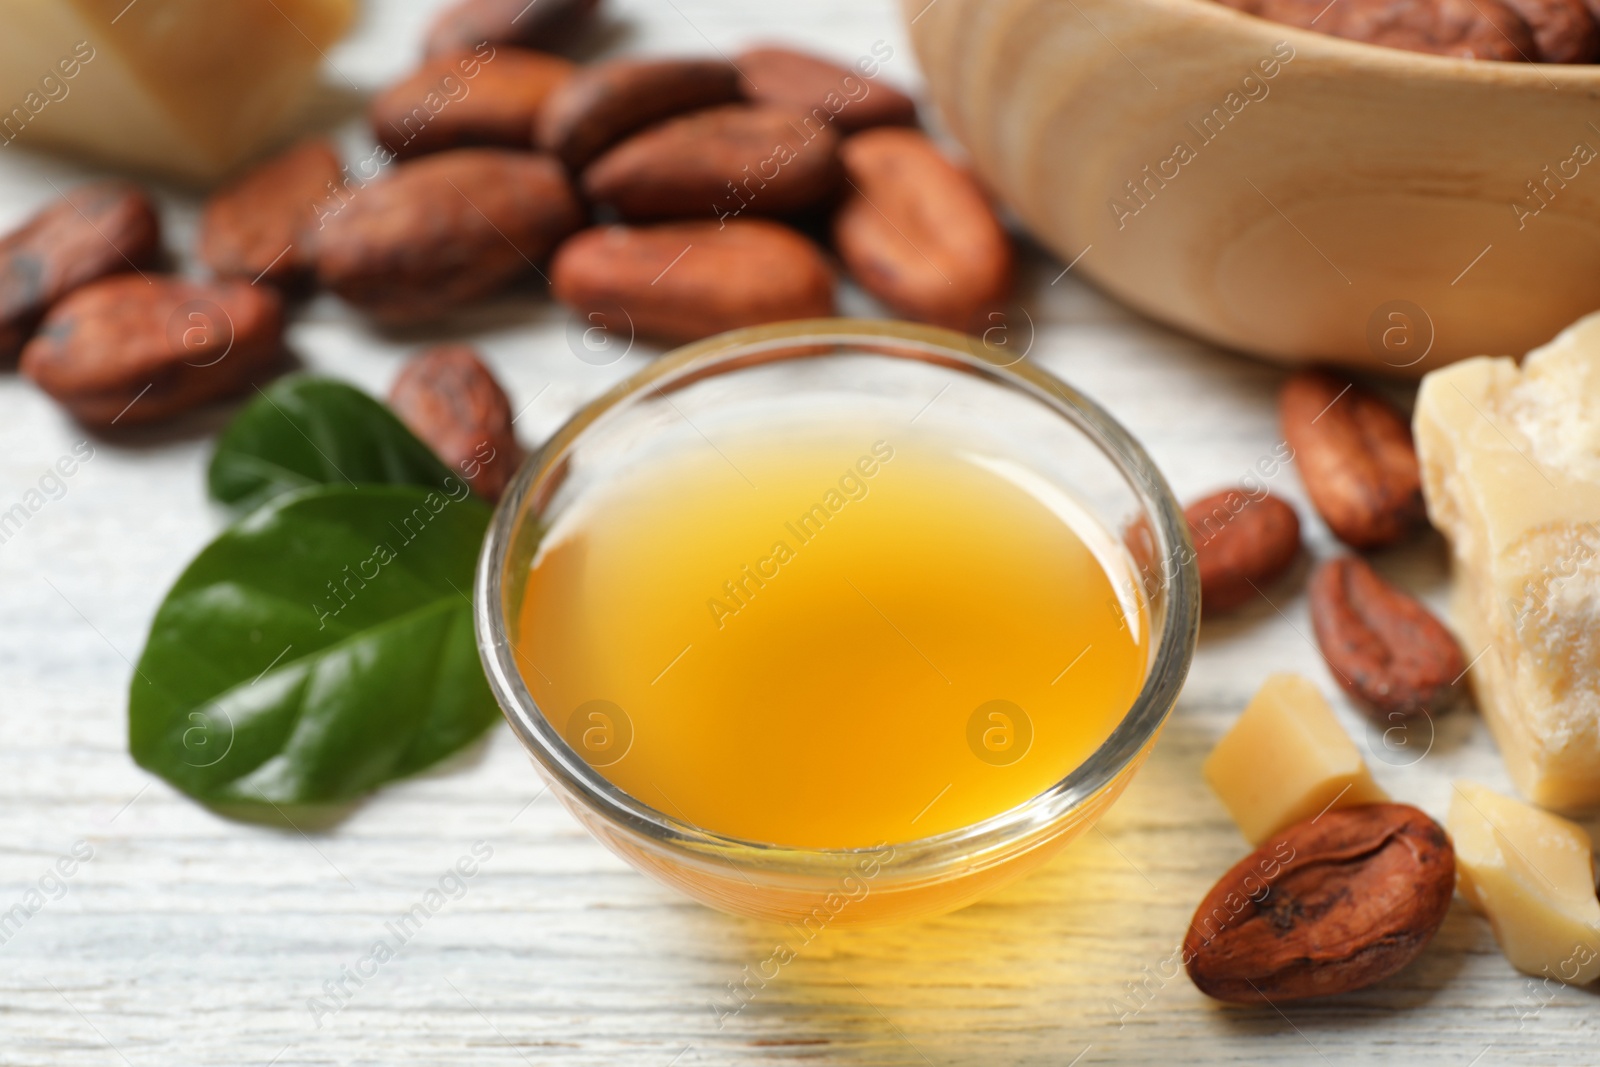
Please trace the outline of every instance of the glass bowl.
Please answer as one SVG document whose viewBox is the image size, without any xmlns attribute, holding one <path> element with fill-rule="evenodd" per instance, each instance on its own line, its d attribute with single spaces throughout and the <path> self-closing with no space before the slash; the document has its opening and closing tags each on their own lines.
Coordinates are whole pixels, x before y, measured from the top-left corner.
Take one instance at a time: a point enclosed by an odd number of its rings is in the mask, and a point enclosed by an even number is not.
<svg viewBox="0 0 1600 1067">
<path fill-rule="evenodd" d="M 495 697 L 553 793 L 593 835 L 636 868 L 717 909 L 816 929 L 914 918 L 958 908 L 1038 867 L 1091 825 L 1121 793 L 1148 754 L 1176 699 L 1190 666 L 1198 631 L 1199 585 L 1185 520 L 1166 483 L 1140 445 L 1094 402 L 998 345 L 939 329 L 896 322 L 834 319 L 785 323 L 730 332 L 671 352 L 582 409 L 521 469 L 499 505 L 479 562 L 474 603 L 478 644 Z M 871 848 L 807 849 L 732 838 L 688 823 L 621 791 L 564 741 L 523 682 L 516 640 L 532 559 L 552 521 L 620 467 L 720 418 L 756 419 L 780 406 L 825 417 L 854 407 L 902 407 L 906 417 L 988 453 L 1002 452 L 1069 496 L 1125 555 L 1128 594 L 1142 599 L 1150 629 L 1144 684 L 1126 714 L 1090 757 L 1044 791 L 1015 807 L 959 829 Z"/>
</svg>

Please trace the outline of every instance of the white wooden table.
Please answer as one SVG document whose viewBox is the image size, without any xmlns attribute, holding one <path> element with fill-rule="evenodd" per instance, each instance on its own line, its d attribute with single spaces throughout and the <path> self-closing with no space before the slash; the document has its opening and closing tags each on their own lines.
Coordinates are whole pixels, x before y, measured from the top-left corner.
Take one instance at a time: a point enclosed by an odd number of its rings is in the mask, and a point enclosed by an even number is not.
<svg viewBox="0 0 1600 1067">
<path fill-rule="evenodd" d="M 744 1010 L 719 1027 L 710 1004 L 771 951 L 775 930 L 708 911 L 637 875 L 588 837 L 547 795 L 506 729 L 447 768 L 385 789 L 327 832 L 283 831 L 224 820 L 136 768 L 125 749 L 125 689 L 149 620 L 167 585 L 223 522 L 202 491 L 213 417 L 170 431 L 95 442 L 96 454 L 0 551 L 0 913 L 20 903 L 76 841 L 94 855 L 0 945 L 0 1064 L 165 1067 L 193 1064 L 843 1064 L 1292 1062 L 1469 1065 L 1600 1062 L 1597 1004 L 1589 991 L 1536 988 L 1501 960 L 1485 924 L 1458 902 L 1426 956 L 1387 983 L 1329 1003 L 1279 1011 L 1222 1009 L 1202 998 L 1168 961 L 1200 896 L 1247 848 L 1198 775 L 1200 760 L 1264 675 L 1300 670 L 1336 692 L 1311 644 L 1303 595 L 1291 591 L 1206 629 L 1188 687 L 1148 767 L 1104 823 L 1042 872 L 976 906 L 941 919 L 872 931 L 827 930 Z M 1043 254 L 1029 253 L 1021 289 L 1040 326 L 1030 357 L 1099 398 L 1145 442 L 1182 496 L 1236 482 L 1276 441 L 1273 398 L 1281 373 L 1152 326 L 1086 287 Z M 382 336 L 326 298 L 311 303 L 292 329 L 292 345 L 308 366 L 383 391 L 407 350 L 463 330 L 484 348 L 512 392 L 526 442 L 540 441 L 580 404 L 644 363 L 645 351 L 601 369 L 571 355 L 560 310 L 533 297 L 503 302 L 454 330 Z M 781 35 L 851 59 L 882 38 L 896 49 L 885 76 L 914 87 L 916 66 L 889 0 L 614 0 L 614 49 L 699 52 Z M 1426 756 L 1373 760 L 1386 788 L 1442 818 L 1453 776 L 1509 785 L 1481 722 L 1469 708 L 1442 720 Z M 19 499 L 84 433 L 29 384 L 0 376 L 0 511 Z M 407 67 L 434 0 L 370 0 L 357 35 L 332 53 L 336 86 L 378 87 Z M 494 851 L 481 872 L 374 975 L 354 982 L 344 972 L 478 840 Z M 11 149 L 0 160 L 0 225 L 7 226 L 87 174 L 80 166 Z M 1379 567 L 1442 603 L 1444 547 L 1435 539 L 1382 556 Z M 1271 486 L 1301 507 L 1316 557 L 1335 551 L 1289 470 Z M 190 197 L 164 195 L 172 247 L 189 247 L 197 206 Z M 1361 737 L 1362 721 L 1341 697 L 1340 716 Z M 343 127 L 352 151 L 363 143 L 360 122 Z M 345 87 L 329 106 L 354 108 Z"/>
</svg>

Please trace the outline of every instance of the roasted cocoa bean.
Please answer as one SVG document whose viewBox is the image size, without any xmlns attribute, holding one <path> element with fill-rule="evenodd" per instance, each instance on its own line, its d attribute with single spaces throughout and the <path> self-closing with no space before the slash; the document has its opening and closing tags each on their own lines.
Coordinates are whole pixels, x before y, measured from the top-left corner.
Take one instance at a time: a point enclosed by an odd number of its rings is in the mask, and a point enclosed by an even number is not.
<svg viewBox="0 0 1600 1067">
<path fill-rule="evenodd" d="M 578 171 L 610 145 L 642 127 L 688 111 L 734 101 L 738 95 L 737 70 L 721 60 L 644 60 L 618 59 L 584 67 L 548 97 L 535 124 L 535 143 Z"/>
<path fill-rule="evenodd" d="M 200 227 L 199 256 L 218 277 L 242 279 L 292 288 L 309 279 L 316 266 L 315 243 L 321 215 L 328 210 L 327 203 L 342 175 L 342 166 L 330 142 L 319 138 L 304 142 L 251 170 L 243 178 L 207 199 Z"/>
<path fill-rule="evenodd" d="M 496 502 L 521 462 L 522 454 L 513 430 L 511 404 L 499 383 L 470 346 L 454 344 L 430 348 L 409 361 L 398 375 L 389 393 L 389 404 L 404 423 L 450 467 L 460 472 L 480 496 Z"/>
<path fill-rule="evenodd" d="M 1538 52 L 1536 59 L 1543 62 L 1560 63 L 1591 63 L 1600 55 L 1600 27 L 1583 0 L 1503 0 L 1507 5 L 1529 24 Z"/>
<path fill-rule="evenodd" d="M 1319 649 L 1342 687 L 1368 707 L 1379 724 L 1389 724 L 1396 718 L 1444 710 L 1455 697 L 1457 685 L 1467 666 L 1457 640 L 1421 602 L 1384 581 L 1367 563 L 1353 556 L 1323 562 L 1314 572 L 1308 587 L 1312 622 Z"/>
<path fill-rule="evenodd" d="M 818 249 L 802 235 L 780 224 L 759 220 L 735 220 L 722 224 L 714 222 L 673 223 L 647 227 L 612 226 L 588 230 L 573 237 L 557 250 L 551 269 L 553 293 L 587 323 L 630 338 L 636 334 L 672 341 L 692 340 L 730 329 L 775 321 L 830 316 L 833 312 L 833 278 Z"/>
<path fill-rule="evenodd" d="M 822 126 L 831 123 L 845 133 L 882 125 L 915 125 L 917 108 L 911 97 L 878 79 L 879 60 L 865 57 L 858 61 L 856 69 L 849 69 L 813 55 L 779 46 L 764 46 L 742 52 L 734 62 L 741 74 L 740 88 L 745 98 L 754 102 L 784 107 L 801 112 L 808 121 Z"/>
<path fill-rule="evenodd" d="M 545 156 L 482 148 L 448 151 L 401 165 L 391 178 L 357 190 L 341 210 L 328 219 L 318 243 L 318 276 L 321 283 L 358 307 L 390 322 L 415 322 L 435 318 L 499 290 L 543 260 L 555 243 L 581 225 L 583 212 L 559 163 Z"/>
<path fill-rule="evenodd" d="M 1264 493 L 1252 495 L 1241 489 L 1230 489 L 1202 498 L 1184 509 L 1194 547 L 1201 585 L 1202 606 L 1207 615 L 1226 612 L 1260 595 L 1260 587 L 1283 574 L 1293 563 L 1301 547 L 1300 524 L 1294 509 L 1281 499 Z"/>
<path fill-rule="evenodd" d="M 816 203 L 835 189 L 838 181 L 838 137 L 830 127 L 806 127 L 788 109 L 739 105 L 710 108 L 668 120 L 636 134 L 605 152 L 584 171 L 580 185 L 591 202 L 610 205 L 625 219 L 712 217 L 724 220 L 746 214 L 786 214 Z"/>
<path fill-rule="evenodd" d="M 73 290 L 105 275 L 152 266 L 160 251 L 160 225 L 154 206 L 146 194 L 133 185 L 120 182 L 102 182 L 74 188 L 58 201 L 52 202 L 17 230 L 0 239 L 0 360 L 13 360 L 47 310 Z"/>
<path fill-rule="evenodd" d="M 1331 35 L 1397 49 L 1465 58 L 1531 62 L 1538 53 L 1528 23 L 1502 0 L 1339 0 L 1331 4 L 1323 0 L 1218 0 L 1225 5 L 1265 19 Z"/>
<path fill-rule="evenodd" d="M 1336 536 L 1353 547 L 1367 549 L 1386 546 L 1404 538 L 1425 521 L 1420 468 L 1407 419 L 1377 395 L 1347 380 L 1320 370 L 1296 372 L 1282 387 L 1279 402 L 1281 427 L 1313 505 Z"/>
<path fill-rule="evenodd" d="M 241 390 L 269 373 L 282 358 L 283 302 L 274 288 L 235 281 L 200 283 L 170 277 L 121 274 L 79 288 L 54 307 L 22 354 L 21 371 L 83 423 L 98 427 L 156 422 Z"/>
<path fill-rule="evenodd" d="M 1455 885 L 1454 850 L 1446 832 L 1424 812 L 1406 805 L 1378 804 L 1331 810 L 1276 835 L 1222 876 L 1198 907 L 1184 940 L 1183 959 L 1196 988 L 1215 999 L 1244 1004 L 1278 1003 L 1351 991 L 1369 986 L 1397 972 L 1419 954 L 1436 933 L 1449 908 Z"/>
<path fill-rule="evenodd" d="M 503 45 L 485 53 L 450 52 L 429 59 L 412 75 L 375 97 L 368 115 L 377 140 L 401 159 L 459 147 L 491 145 L 530 149 L 534 121 L 548 96 L 572 75 L 576 65 L 560 57 Z"/>
<path fill-rule="evenodd" d="M 425 50 L 429 57 L 454 52 L 475 50 L 482 44 L 498 45 L 502 44 L 549 51 L 570 43 L 590 24 L 600 0 L 537 0 L 536 4 L 523 0 L 461 0 L 438 13 L 426 34 Z"/>
<path fill-rule="evenodd" d="M 975 180 L 947 160 L 924 134 L 914 130 L 885 127 L 851 135 L 839 149 L 848 185 L 833 225 L 835 246 L 856 282 L 901 315 L 955 329 L 981 333 L 1011 291 L 1014 255 L 1009 238 Z"/>
</svg>

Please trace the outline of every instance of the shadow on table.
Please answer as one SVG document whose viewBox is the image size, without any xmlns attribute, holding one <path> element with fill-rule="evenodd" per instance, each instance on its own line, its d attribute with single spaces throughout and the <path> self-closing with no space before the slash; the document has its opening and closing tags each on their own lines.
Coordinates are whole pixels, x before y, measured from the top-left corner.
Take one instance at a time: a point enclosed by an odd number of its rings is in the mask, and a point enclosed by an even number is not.
<svg viewBox="0 0 1600 1067">
<path fill-rule="evenodd" d="M 938 918 L 882 928 L 825 930 L 809 941 L 796 929 L 729 918 L 701 909 L 687 913 L 689 940 L 737 944 L 742 971 L 721 966 L 709 977 L 704 1030 L 684 1036 L 704 1062 L 746 1060 L 759 1049 L 778 1061 L 813 1057 L 832 1063 L 1039 1063 L 1062 1067 L 1079 1062 L 1190 1063 L 1202 1043 L 1216 1062 L 1317 1059 L 1304 1040 L 1347 1054 L 1380 1043 L 1439 1038 L 1439 1004 L 1459 1006 L 1460 973 L 1475 956 L 1496 952 L 1483 921 L 1457 901 L 1432 947 L 1399 974 L 1366 990 L 1313 1003 L 1247 1009 L 1217 1004 L 1196 991 L 1184 971 L 1179 946 L 1195 907 L 1216 877 L 1249 849 L 1217 803 L 1194 795 L 1210 736 L 1199 723 L 1177 715 L 1142 774 L 1105 819 L 1039 872 L 969 908 Z"/>
</svg>

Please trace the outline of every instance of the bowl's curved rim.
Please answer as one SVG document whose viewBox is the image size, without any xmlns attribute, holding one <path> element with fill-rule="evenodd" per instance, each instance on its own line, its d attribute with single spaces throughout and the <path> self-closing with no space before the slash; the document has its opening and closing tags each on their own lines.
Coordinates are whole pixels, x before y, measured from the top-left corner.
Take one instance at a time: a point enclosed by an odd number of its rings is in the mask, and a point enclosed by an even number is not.
<svg viewBox="0 0 1600 1067">
<path fill-rule="evenodd" d="M 934 835 L 892 843 L 894 881 L 941 876 L 953 866 L 974 870 L 1018 847 L 1030 847 L 1060 819 L 1118 781 L 1147 752 L 1173 708 L 1192 662 L 1199 630 L 1199 582 L 1187 525 L 1172 491 L 1144 449 L 1103 408 L 1057 378 L 1029 364 L 1002 366 L 980 354 L 982 341 L 953 331 L 902 322 L 840 318 L 796 321 L 737 330 L 685 346 L 659 358 L 582 408 L 524 463 L 498 505 L 480 556 L 474 591 L 474 617 L 480 654 L 494 694 L 514 732 L 550 778 L 569 791 L 569 796 L 613 824 L 680 856 L 728 865 L 735 856 L 741 866 L 807 877 L 855 872 L 864 858 L 881 859 L 881 846 L 834 849 L 799 848 L 747 840 L 706 830 L 655 808 L 620 790 L 572 750 L 541 712 L 525 684 L 504 626 L 504 574 L 526 504 L 540 482 L 560 469 L 573 442 L 612 407 L 683 383 L 721 353 L 822 344 L 908 345 L 924 349 L 937 362 L 956 360 L 964 371 L 1019 389 L 1072 423 L 1113 461 L 1150 516 L 1163 568 L 1167 608 L 1151 646 L 1162 649 L 1127 713 L 1102 744 L 1064 777 L 1022 803 L 979 822 Z"/>
<path fill-rule="evenodd" d="M 1155 9 L 1166 15 L 1195 15 L 1219 26 L 1243 31 L 1249 38 L 1287 40 L 1295 47 L 1297 62 L 1303 53 L 1317 57 L 1351 62 L 1369 71 L 1411 77 L 1423 76 L 1436 81 L 1479 84 L 1503 83 L 1558 91 L 1564 86 L 1585 89 L 1600 88 L 1600 63 L 1568 64 L 1465 58 L 1413 51 L 1325 34 L 1240 11 L 1213 0 L 1118 0 L 1122 5 Z M 923 4 L 926 0 L 904 0 L 905 7 Z M 1074 0 L 1051 0 L 1076 7 Z"/>
</svg>

